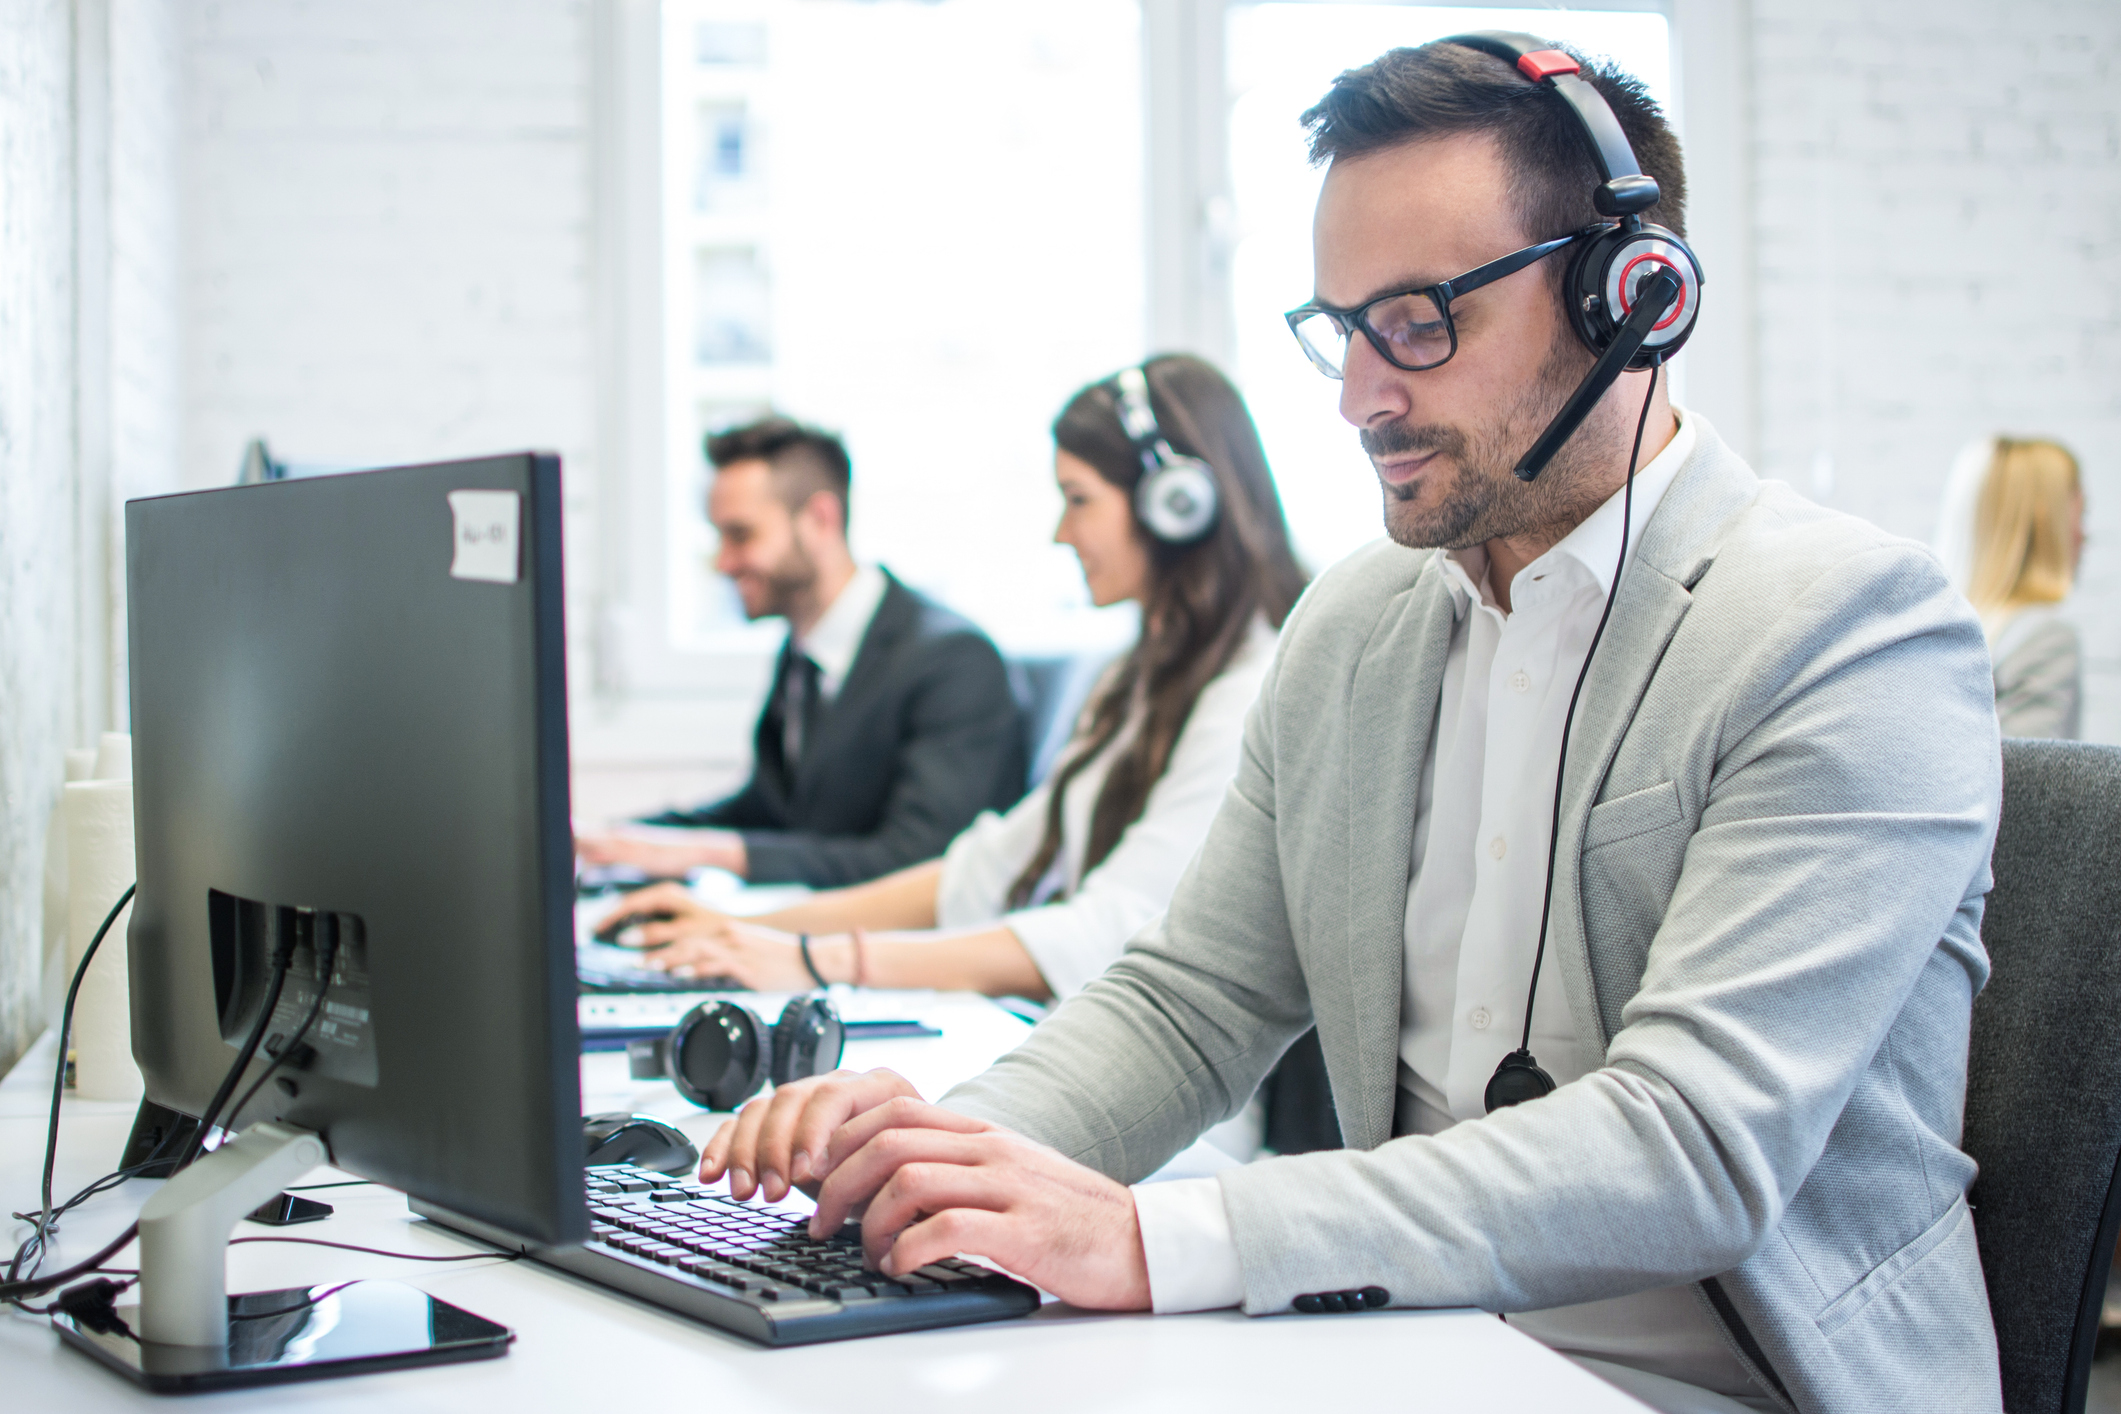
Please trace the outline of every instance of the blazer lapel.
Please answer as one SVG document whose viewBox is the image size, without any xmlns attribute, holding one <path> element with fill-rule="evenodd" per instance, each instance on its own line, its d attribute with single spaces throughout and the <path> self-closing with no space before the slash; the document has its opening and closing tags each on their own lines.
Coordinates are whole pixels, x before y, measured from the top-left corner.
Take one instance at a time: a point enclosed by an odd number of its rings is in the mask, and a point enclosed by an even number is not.
<svg viewBox="0 0 2121 1414">
<path fill-rule="evenodd" d="M 1404 923 L 1416 802 L 1454 626 L 1454 598 L 1433 555 L 1412 586 L 1396 597 L 1381 616 L 1356 668 L 1350 694 L 1345 765 L 1347 812 L 1344 979 L 1322 970 L 1313 998 L 1346 1141 L 1353 1148 L 1370 1149 L 1390 1139 L 1397 1088 L 1404 955 Z M 1346 1015 L 1335 1016 L 1339 999 L 1345 997 Z"/>
<path fill-rule="evenodd" d="M 1554 964 L 1567 977 L 1567 994 L 1587 1070 L 1603 1064 L 1608 1037 L 1597 995 L 1581 901 L 1580 865 L 1585 828 L 1617 753 L 1670 642 L 1692 604 L 1691 588 L 1712 562 L 1719 529 L 1750 499 L 1758 482 L 1702 420 L 1698 428 L 1699 444 L 1645 527 L 1640 550 L 1631 553 L 1617 590 L 1612 614 L 1586 680 L 1581 707 L 1571 735 L 1561 794 L 1561 813 L 1549 938 Z"/>
</svg>

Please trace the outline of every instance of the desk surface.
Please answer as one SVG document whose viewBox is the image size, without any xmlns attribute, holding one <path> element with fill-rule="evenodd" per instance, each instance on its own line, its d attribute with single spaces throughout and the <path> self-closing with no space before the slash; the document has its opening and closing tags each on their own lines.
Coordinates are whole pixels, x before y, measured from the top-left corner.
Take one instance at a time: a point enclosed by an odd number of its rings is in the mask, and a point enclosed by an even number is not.
<svg viewBox="0 0 2121 1414">
<path fill-rule="evenodd" d="M 1466 1310 L 1248 1319 L 1231 1311 L 1180 1317 L 1090 1315 L 1053 1303 L 1023 1321 L 771 1351 L 531 1263 L 422 1264 L 287 1242 L 231 1248 L 229 1290 L 270 1289 L 364 1276 L 400 1279 L 514 1328 L 519 1339 L 502 1360 L 186 1397 L 182 1410 L 419 1411 L 682 1408 L 935 1414 L 939 1410 L 1071 1411 L 1432 1408 L 1492 1411 L 1640 1411 L 1637 1404 L 1491 1316 Z M 43 1319 L 0 1313 L 1 1404 L 13 1412 L 152 1407 L 157 1401 L 61 1344 Z M 978 998 L 932 997 L 912 1004 L 946 1031 L 942 1041 L 888 1040 L 850 1045 L 850 1066 L 889 1065 L 938 1090 L 1015 1043 L 1022 1025 Z M 9 1212 L 34 1204 L 50 1093 L 52 1039 L 47 1035 L 0 1085 L 0 1197 Z M 400 1193 L 367 1184 L 312 1193 L 336 1205 L 335 1217 L 285 1232 L 433 1256 L 476 1250 L 410 1215 Z M 131 1124 L 132 1106 L 69 1100 L 64 1104 L 56 1190 L 67 1194 L 114 1166 Z M 624 1108 L 662 1115 L 703 1139 L 719 1120 L 688 1107 L 667 1084 L 628 1081 L 622 1055 L 584 1056 L 584 1108 Z M 135 1180 L 70 1216 L 55 1259 L 78 1260 L 120 1230 L 158 1184 Z M 303 1181 L 317 1184 L 346 1176 L 323 1169 Z M 271 1230 L 243 1222 L 237 1236 L 263 1236 Z M 24 1229 L 10 1223 L 9 1250 Z"/>
</svg>

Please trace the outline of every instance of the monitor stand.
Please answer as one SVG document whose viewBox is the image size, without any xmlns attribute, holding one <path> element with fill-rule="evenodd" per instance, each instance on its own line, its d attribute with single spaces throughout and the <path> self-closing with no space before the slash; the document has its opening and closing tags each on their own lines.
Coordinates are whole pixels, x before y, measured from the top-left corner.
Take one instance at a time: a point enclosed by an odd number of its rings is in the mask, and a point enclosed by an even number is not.
<svg viewBox="0 0 2121 1414">
<path fill-rule="evenodd" d="M 315 1133 L 264 1121 L 172 1178 L 141 1210 L 139 1302 L 53 1316 L 62 1339 L 156 1392 L 179 1392 L 330 1377 L 413 1365 L 490 1358 L 506 1353 L 512 1331 L 397 1282 L 365 1281 L 226 1295 L 226 1244 L 237 1220 L 326 1159 L 324 1144 Z"/>
</svg>

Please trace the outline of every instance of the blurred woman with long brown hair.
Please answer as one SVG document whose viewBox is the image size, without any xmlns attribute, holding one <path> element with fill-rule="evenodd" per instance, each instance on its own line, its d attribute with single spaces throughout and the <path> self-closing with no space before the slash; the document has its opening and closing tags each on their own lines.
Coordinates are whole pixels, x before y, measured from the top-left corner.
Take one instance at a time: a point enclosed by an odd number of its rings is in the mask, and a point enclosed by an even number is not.
<svg viewBox="0 0 2121 1414">
<path fill-rule="evenodd" d="M 1055 474 L 1066 503 L 1055 538 L 1076 550 L 1093 602 L 1140 604 L 1139 639 L 1101 679 L 1052 775 L 1005 815 L 985 814 L 956 838 L 942 857 L 760 917 L 738 920 L 705 908 L 680 886 L 665 884 L 627 896 L 611 916 L 670 914 L 622 933 L 653 965 L 691 976 L 730 978 L 757 991 L 805 990 L 824 980 L 890 988 L 935 988 L 1058 1000 L 1078 992 L 1115 960 L 1136 931 L 1163 911 L 1236 772 L 1243 721 L 1271 660 L 1277 631 L 1304 585 L 1259 437 L 1240 394 L 1210 363 L 1187 355 L 1166 355 L 1079 390 L 1054 421 Z"/>
</svg>

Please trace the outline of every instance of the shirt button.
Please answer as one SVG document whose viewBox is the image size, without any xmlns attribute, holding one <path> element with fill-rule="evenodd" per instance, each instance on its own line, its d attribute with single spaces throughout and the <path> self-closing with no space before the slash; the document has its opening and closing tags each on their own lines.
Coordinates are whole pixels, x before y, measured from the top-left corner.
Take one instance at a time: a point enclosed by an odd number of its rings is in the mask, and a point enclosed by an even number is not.
<svg viewBox="0 0 2121 1414">
<path fill-rule="evenodd" d="M 1507 847 L 1504 837 L 1498 835 L 1489 842 L 1489 852 L 1494 859 L 1500 860 L 1505 856 Z"/>
<path fill-rule="evenodd" d="M 1521 693 L 1528 691 L 1531 684 L 1531 679 L 1525 671 L 1520 670 L 1512 674 L 1508 681 L 1511 689 L 1516 692 Z"/>
<path fill-rule="evenodd" d="M 1485 1007 L 1475 1007 L 1468 1016 L 1468 1022 L 1476 1030 L 1485 1030 L 1489 1025 L 1492 1019 L 1491 1013 Z"/>
</svg>

